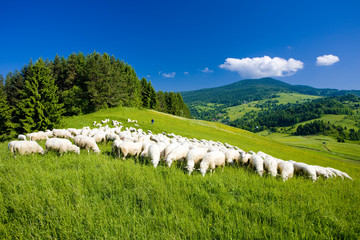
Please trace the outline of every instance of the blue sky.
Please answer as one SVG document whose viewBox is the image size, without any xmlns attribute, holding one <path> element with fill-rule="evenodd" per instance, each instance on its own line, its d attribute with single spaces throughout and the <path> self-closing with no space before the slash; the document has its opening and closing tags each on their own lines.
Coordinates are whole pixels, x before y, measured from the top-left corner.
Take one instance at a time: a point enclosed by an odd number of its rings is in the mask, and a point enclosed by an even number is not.
<svg viewBox="0 0 360 240">
<path fill-rule="evenodd" d="M 267 76 L 292 84 L 308 85 L 321 88 L 360 89 L 360 1 L 185 1 L 17 1 L 0 1 L 0 74 L 6 75 L 10 71 L 21 68 L 31 57 L 34 61 L 40 57 L 53 59 L 56 54 L 66 57 L 73 52 L 82 52 L 86 54 L 96 51 L 101 53 L 105 52 L 123 60 L 134 67 L 139 78 L 145 77 L 152 82 L 156 90 L 173 91 L 181 91 L 220 86 L 248 78 Z M 317 64 L 317 57 L 324 56 L 323 64 Z"/>
</svg>

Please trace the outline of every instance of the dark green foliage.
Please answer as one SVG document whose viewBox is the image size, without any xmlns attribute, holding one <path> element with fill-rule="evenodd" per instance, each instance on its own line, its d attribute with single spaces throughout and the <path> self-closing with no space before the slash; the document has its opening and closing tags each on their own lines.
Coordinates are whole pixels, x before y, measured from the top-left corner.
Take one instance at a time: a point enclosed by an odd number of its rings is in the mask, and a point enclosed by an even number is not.
<svg viewBox="0 0 360 240">
<path fill-rule="evenodd" d="M 94 52 L 86 56 L 81 53 L 73 53 L 67 59 L 58 55 L 51 61 L 39 59 L 34 65 L 32 60 L 19 71 L 9 72 L 6 77 L 3 96 L 9 109 L 3 107 L 5 116 L 11 114 L 12 129 L 19 133 L 52 128 L 59 122 L 60 115 L 70 116 L 93 112 L 99 110 L 119 106 L 154 109 L 168 113 L 186 117 L 190 117 L 190 112 L 180 94 L 171 93 L 172 105 L 167 105 L 165 95 L 161 91 L 157 94 L 151 83 L 144 78 L 140 81 L 137 76 L 134 69 L 129 65 L 105 53 L 101 54 Z"/>
<path fill-rule="evenodd" d="M 57 88 L 53 77 L 50 68 L 46 66 L 44 60 L 40 59 L 33 65 L 28 65 L 24 80 L 24 85 L 21 94 L 20 101 L 18 105 L 20 120 L 19 118 L 21 132 L 30 132 L 36 130 L 52 129 L 55 125 L 59 123 L 60 117 L 63 112 L 61 104 L 58 104 Z"/>
<path fill-rule="evenodd" d="M 286 127 L 309 120 L 319 118 L 325 114 L 348 115 L 352 115 L 352 109 L 344 105 L 343 102 L 354 97 L 359 98 L 351 94 L 351 97 L 332 97 L 317 99 L 310 102 L 299 104 L 282 104 L 273 106 L 267 110 L 261 111 L 257 113 L 253 112 L 247 113 L 243 117 L 231 122 L 230 125 L 251 131 L 256 132 L 273 127 Z"/>
<path fill-rule="evenodd" d="M 11 132 L 11 110 L 7 100 L 6 94 L 4 86 L 4 79 L 2 75 L 0 75 L 0 141 L 4 140 L 8 138 Z"/>
<path fill-rule="evenodd" d="M 165 93 L 160 90 L 160 91 L 157 92 L 157 102 L 158 100 L 157 110 L 161 112 L 166 112 L 167 110 L 167 106 Z"/>
</svg>

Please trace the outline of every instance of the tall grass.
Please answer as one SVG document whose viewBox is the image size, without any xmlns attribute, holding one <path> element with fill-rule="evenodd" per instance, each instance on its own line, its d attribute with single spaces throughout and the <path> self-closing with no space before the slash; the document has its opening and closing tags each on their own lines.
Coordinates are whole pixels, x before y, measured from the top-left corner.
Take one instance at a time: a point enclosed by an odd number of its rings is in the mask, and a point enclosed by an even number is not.
<svg viewBox="0 0 360 240">
<path fill-rule="evenodd" d="M 110 144 L 101 144 L 102 155 L 95 155 L 82 150 L 80 155 L 70 154 L 59 156 L 55 153 L 36 155 L 12 157 L 6 148 L 6 143 L 0 143 L 0 239 L 7 239 L 148 239 L 293 239 L 330 239 L 334 238 L 347 239 L 357 238 L 360 233 L 360 214 L 359 210 L 360 196 L 359 174 L 357 170 L 349 171 L 358 164 L 340 161 L 339 165 L 357 180 L 353 181 L 337 179 L 319 180 L 314 183 L 304 177 L 296 177 L 284 183 L 281 179 L 266 176 L 262 178 L 245 168 L 227 166 L 223 171 L 218 168 L 214 174 L 203 177 L 197 172 L 190 177 L 179 164 L 169 169 L 162 164 L 157 168 L 132 158 L 123 161 L 110 154 Z M 302 151 L 268 141 L 253 134 L 219 125 L 198 121 L 186 120 L 151 111 L 128 109 L 112 110 L 65 120 L 64 126 L 78 127 L 91 124 L 93 120 L 109 119 L 137 119 L 139 124 L 145 129 L 150 128 L 153 132 L 166 131 L 193 137 L 225 141 L 231 144 L 239 143 L 243 148 L 262 149 L 266 152 L 275 152 L 283 156 L 289 155 L 293 158 Z M 304 151 L 296 160 L 303 158 L 308 162 L 317 161 L 331 164 L 339 161 L 334 159 Z M 155 118 L 155 124 L 150 123 L 151 118 Z"/>
</svg>

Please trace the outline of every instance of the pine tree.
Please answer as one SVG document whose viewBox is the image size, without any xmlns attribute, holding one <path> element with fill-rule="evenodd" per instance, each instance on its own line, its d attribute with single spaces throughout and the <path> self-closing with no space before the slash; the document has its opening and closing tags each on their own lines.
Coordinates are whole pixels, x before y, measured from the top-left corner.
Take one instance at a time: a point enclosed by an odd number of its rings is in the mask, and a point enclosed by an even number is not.
<svg viewBox="0 0 360 240">
<path fill-rule="evenodd" d="M 141 87 L 141 91 L 142 107 L 145 108 L 149 108 L 150 106 L 150 88 L 149 84 L 145 78 L 142 78 L 140 82 Z"/>
<path fill-rule="evenodd" d="M 149 108 L 152 109 L 157 109 L 158 104 L 157 95 L 155 90 L 152 85 L 150 81 L 149 81 L 148 85 L 149 91 Z"/>
<path fill-rule="evenodd" d="M 2 75 L 0 75 L 0 141 L 2 141 L 8 138 L 11 132 L 11 109 L 7 101 L 7 98 L 4 86 L 4 79 Z"/>
<path fill-rule="evenodd" d="M 157 110 L 161 112 L 167 112 L 166 98 L 164 92 L 162 92 L 161 90 L 157 92 L 157 100 L 158 104 L 157 106 Z"/>
<path fill-rule="evenodd" d="M 62 105 L 58 103 L 57 87 L 55 86 L 55 82 L 50 69 L 41 58 L 33 65 L 29 65 L 25 76 L 24 77 L 24 87 L 21 93 L 21 99 L 18 106 L 19 108 L 20 115 L 23 116 L 19 121 L 21 130 L 25 132 L 31 132 L 35 130 L 44 130 L 49 128 L 52 129 L 55 125 L 59 123 L 60 117 L 63 112 Z"/>
</svg>

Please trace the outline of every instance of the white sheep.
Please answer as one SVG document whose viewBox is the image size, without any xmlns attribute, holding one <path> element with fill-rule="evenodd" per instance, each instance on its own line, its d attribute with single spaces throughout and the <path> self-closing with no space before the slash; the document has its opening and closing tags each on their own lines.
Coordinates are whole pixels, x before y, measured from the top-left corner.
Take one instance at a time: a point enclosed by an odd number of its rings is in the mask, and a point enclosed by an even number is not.
<svg viewBox="0 0 360 240">
<path fill-rule="evenodd" d="M 188 170 L 190 176 L 193 171 L 196 164 L 200 162 L 204 157 L 209 149 L 202 147 L 195 147 L 189 151 L 186 157 L 187 165 L 185 168 Z"/>
<path fill-rule="evenodd" d="M 279 161 L 278 166 L 278 170 L 284 182 L 290 178 L 292 178 L 294 173 L 294 168 L 293 163 L 292 163 L 288 161 Z"/>
<path fill-rule="evenodd" d="M 67 131 L 68 131 L 74 136 L 80 135 L 81 134 L 81 130 L 79 129 L 72 128 L 68 128 Z"/>
<path fill-rule="evenodd" d="M 141 158 L 145 158 L 149 157 L 148 153 L 149 149 L 149 147 L 153 144 L 155 143 L 152 141 L 147 141 L 147 140 L 143 142 L 142 149 L 142 153 L 141 151 L 140 156 Z"/>
<path fill-rule="evenodd" d="M 223 152 L 219 151 L 212 151 L 207 153 L 206 153 L 203 159 L 200 164 L 200 171 L 203 176 L 205 176 L 207 170 L 208 171 L 211 167 L 211 171 L 214 170 L 216 166 L 222 166 L 224 170 L 225 162 L 225 155 Z"/>
<path fill-rule="evenodd" d="M 230 149 L 225 152 L 226 159 L 226 163 L 230 164 L 234 164 L 234 160 L 236 164 L 239 160 L 240 156 L 240 152 L 234 149 Z"/>
<path fill-rule="evenodd" d="M 314 182 L 316 181 L 317 177 L 316 171 L 314 167 L 310 165 L 304 163 L 292 161 L 293 160 L 289 160 L 289 162 L 293 163 L 294 168 L 294 172 L 300 175 L 302 175 L 309 176 L 312 180 Z"/>
<path fill-rule="evenodd" d="M 96 143 L 105 142 L 106 142 L 106 133 L 102 131 L 99 131 L 95 133 L 93 137 L 94 138 Z"/>
<path fill-rule="evenodd" d="M 99 154 L 100 152 L 100 150 L 96 143 L 95 139 L 94 138 L 80 135 L 79 135 L 75 137 L 74 138 L 74 144 L 81 148 L 83 148 L 87 150 L 89 153 L 89 150 L 91 150 L 95 153 Z"/>
<path fill-rule="evenodd" d="M 106 142 L 111 141 L 120 140 L 120 138 L 117 134 L 113 133 L 106 133 L 105 137 L 106 141 Z"/>
<path fill-rule="evenodd" d="M 151 144 L 148 149 L 148 155 L 155 168 L 156 168 L 160 161 L 160 157 L 161 153 L 159 146 L 157 143 L 153 143 L 155 144 Z"/>
<path fill-rule="evenodd" d="M 276 177 L 277 173 L 277 167 L 278 163 L 272 156 L 268 155 L 267 155 L 264 160 L 264 167 L 265 169 L 271 176 Z"/>
<path fill-rule="evenodd" d="M 167 157 L 173 149 L 174 149 L 180 144 L 177 142 L 173 143 L 172 143 L 167 146 L 164 151 L 164 157 L 167 158 Z"/>
<path fill-rule="evenodd" d="M 71 139 L 73 138 L 72 134 L 68 131 L 64 129 L 53 129 L 53 133 L 54 137 L 61 138 Z"/>
<path fill-rule="evenodd" d="M 19 134 L 18 136 L 18 140 L 26 141 L 26 136 L 22 134 Z"/>
<path fill-rule="evenodd" d="M 123 154 L 123 159 L 124 159 L 129 155 L 138 157 L 138 156 L 141 152 L 142 151 L 142 147 L 143 143 L 141 142 L 137 142 L 125 141 L 121 143 L 120 146 L 121 153 Z"/>
<path fill-rule="evenodd" d="M 353 180 L 348 174 L 339 170 L 329 167 L 325 168 L 330 171 L 334 174 L 341 177 L 343 179 L 345 178 L 343 177 Z"/>
<path fill-rule="evenodd" d="M 239 160 L 240 158 L 240 162 L 242 165 L 246 165 L 249 164 L 250 159 L 253 154 L 244 152 L 242 152 L 241 151 L 240 156 Z"/>
<path fill-rule="evenodd" d="M 35 141 L 18 141 L 14 140 L 16 141 L 12 141 L 8 144 L 8 148 L 12 154 L 14 154 L 15 157 L 17 152 L 18 153 L 21 155 L 27 154 L 36 153 L 44 154 L 44 149 Z"/>
<path fill-rule="evenodd" d="M 170 168 L 173 161 L 178 161 L 186 158 L 187 154 L 189 150 L 189 148 L 187 146 L 179 145 L 176 147 L 166 156 L 165 161 L 167 164 Z"/>
<path fill-rule="evenodd" d="M 38 131 L 40 132 L 29 133 L 31 134 L 26 134 L 26 136 L 30 139 L 28 140 L 32 141 L 47 140 L 48 138 L 48 136 L 42 131 Z"/>
<path fill-rule="evenodd" d="M 117 157 L 120 157 L 121 150 L 120 149 L 120 144 L 124 141 L 120 140 L 116 140 L 113 142 L 112 149 L 112 153 L 116 154 Z"/>
<path fill-rule="evenodd" d="M 75 153 L 80 154 L 80 148 L 77 146 L 72 144 L 68 139 L 55 138 L 51 138 L 47 140 L 45 144 L 46 151 L 47 151 L 51 150 L 56 151 L 61 155 L 64 153 L 70 152 L 74 152 Z"/>
<path fill-rule="evenodd" d="M 264 172 L 264 159 L 260 156 L 256 154 L 250 157 L 249 166 L 255 170 L 260 176 L 262 176 Z"/>
</svg>

